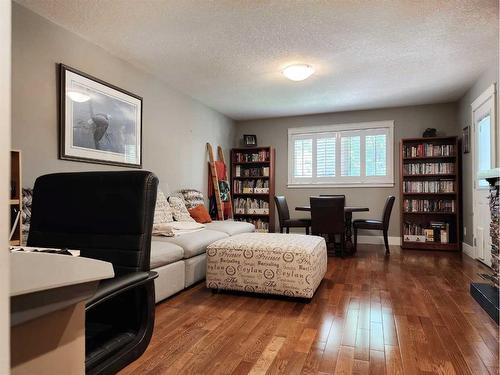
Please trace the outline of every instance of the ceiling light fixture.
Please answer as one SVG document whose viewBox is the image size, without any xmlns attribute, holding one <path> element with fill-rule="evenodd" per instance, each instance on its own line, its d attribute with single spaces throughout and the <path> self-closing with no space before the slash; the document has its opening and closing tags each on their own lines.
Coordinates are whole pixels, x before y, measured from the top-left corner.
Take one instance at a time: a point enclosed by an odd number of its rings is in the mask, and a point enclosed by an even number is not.
<svg viewBox="0 0 500 375">
<path fill-rule="evenodd" d="M 86 94 L 80 92 L 74 91 L 69 91 L 67 94 L 70 99 L 75 102 L 82 103 L 87 101 L 90 100 L 90 96 Z"/>
<path fill-rule="evenodd" d="M 295 64 L 287 67 L 282 71 L 283 75 L 287 78 L 293 81 L 301 81 L 306 79 L 311 76 L 314 72 L 314 70 L 312 66 L 305 64 Z"/>
</svg>

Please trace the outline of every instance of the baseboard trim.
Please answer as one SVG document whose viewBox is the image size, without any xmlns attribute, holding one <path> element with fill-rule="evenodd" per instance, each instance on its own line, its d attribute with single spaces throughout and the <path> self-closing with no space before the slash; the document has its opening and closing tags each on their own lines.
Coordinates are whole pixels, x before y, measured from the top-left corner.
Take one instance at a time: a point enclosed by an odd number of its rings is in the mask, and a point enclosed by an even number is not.
<svg viewBox="0 0 500 375">
<path fill-rule="evenodd" d="M 358 235 L 358 243 L 363 244 L 384 244 L 383 237 L 384 236 L 376 236 Z M 397 245 L 397 246 L 401 245 L 401 237 L 397 236 L 390 236 L 388 237 L 389 245 Z"/>
<path fill-rule="evenodd" d="M 473 259 L 475 259 L 474 250 L 474 248 L 470 245 L 464 242 L 462 242 L 462 252 L 466 255 Z"/>
</svg>

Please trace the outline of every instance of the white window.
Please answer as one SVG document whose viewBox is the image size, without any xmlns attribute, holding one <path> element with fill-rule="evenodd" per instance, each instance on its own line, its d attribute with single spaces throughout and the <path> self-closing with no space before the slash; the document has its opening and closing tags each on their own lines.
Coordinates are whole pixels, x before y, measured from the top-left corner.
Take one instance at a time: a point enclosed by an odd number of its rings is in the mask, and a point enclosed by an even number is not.
<svg viewBox="0 0 500 375">
<path fill-rule="evenodd" d="M 384 121 L 354 124 L 346 124 L 315 127 L 294 128 L 288 130 L 288 186 L 292 187 L 367 186 L 394 186 L 393 161 L 393 121 Z"/>
</svg>

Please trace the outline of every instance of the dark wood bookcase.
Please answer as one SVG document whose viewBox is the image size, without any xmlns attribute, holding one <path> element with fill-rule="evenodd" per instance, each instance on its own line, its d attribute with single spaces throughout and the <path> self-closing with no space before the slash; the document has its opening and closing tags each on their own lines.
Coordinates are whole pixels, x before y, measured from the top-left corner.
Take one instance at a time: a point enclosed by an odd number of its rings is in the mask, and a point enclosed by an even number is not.
<svg viewBox="0 0 500 375">
<path fill-rule="evenodd" d="M 402 249 L 410 249 L 456 251 L 461 251 L 461 237 L 460 233 L 461 217 L 461 171 L 460 160 L 461 148 L 457 137 L 434 137 L 432 138 L 422 138 L 402 139 L 400 143 L 400 184 L 401 226 Z"/>
<path fill-rule="evenodd" d="M 274 206 L 275 184 L 275 149 L 271 147 L 254 147 L 250 148 L 235 148 L 231 150 L 231 191 L 233 202 L 233 208 L 235 220 L 252 222 L 256 225 L 257 231 L 266 232 L 274 232 L 275 228 L 275 211 Z M 243 203 L 243 201 L 256 203 L 264 207 L 255 208 L 246 203 L 243 208 L 238 202 Z M 255 187 L 260 184 L 265 187 Z"/>
</svg>

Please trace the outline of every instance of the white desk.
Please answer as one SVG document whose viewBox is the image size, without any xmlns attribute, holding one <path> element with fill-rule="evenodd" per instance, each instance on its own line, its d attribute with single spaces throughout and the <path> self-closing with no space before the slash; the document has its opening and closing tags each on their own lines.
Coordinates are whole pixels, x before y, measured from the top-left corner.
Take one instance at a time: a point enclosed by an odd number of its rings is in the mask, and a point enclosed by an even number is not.
<svg viewBox="0 0 500 375">
<path fill-rule="evenodd" d="M 12 252 L 10 256 L 11 278 L 10 292 L 11 296 L 11 364 L 12 374 L 84 374 L 85 346 L 85 301 L 94 294 L 100 280 L 114 277 L 114 271 L 110 263 L 87 258 L 52 254 L 20 252 Z"/>
</svg>

